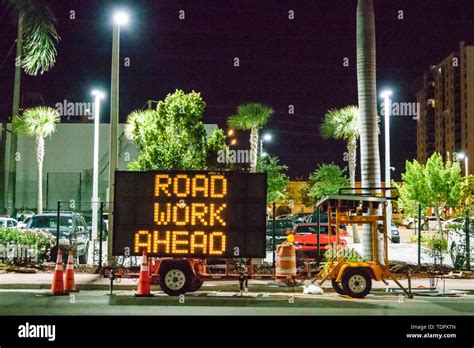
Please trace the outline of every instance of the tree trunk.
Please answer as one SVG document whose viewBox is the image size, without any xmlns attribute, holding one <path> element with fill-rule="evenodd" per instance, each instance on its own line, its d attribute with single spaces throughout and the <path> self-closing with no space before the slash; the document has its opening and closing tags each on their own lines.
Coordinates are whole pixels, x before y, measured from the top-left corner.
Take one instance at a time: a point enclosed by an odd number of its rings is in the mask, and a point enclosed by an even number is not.
<svg viewBox="0 0 474 348">
<path fill-rule="evenodd" d="M 353 137 L 354 138 L 349 139 L 347 147 L 348 149 L 349 161 L 348 162 L 350 181 L 351 188 L 355 188 L 355 176 L 356 172 L 357 154 L 357 138 Z M 360 243 L 360 237 L 358 231 L 358 224 L 352 224 L 353 238 L 353 243 Z"/>
<path fill-rule="evenodd" d="M 258 128 L 253 128 L 251 129 L 250 140 L 250 170 L 252 173 L 256 172 L 256 167 L 258 155 L 258 149 L 259 135 Z"/>
<path fill-rule="evenodd" d="M 43 193 L 42 189 L 43 183 L 42 184 L 43 177 L 42 173 L 43 169 L 43 162 L 45 150 L 45 146 L 44 139 L 42 136 L 37 136 L 36 139 L 37 162 L 38 170 L 38 182 L 37 205 L 37 212 L 38 214 L 42 214 L 43 210 Z"/>
<path fill-rule="evenodd" d="M 439 234 L 442 239 L 445 237 L 443 232 L 441 220 L 441 214 L 442 208 L 437 208 L 439 207 L 435 208 L 435 214 L 437 221 L 438 226 Z M 442 266 L 443 262 L 443 250 L 439 250 L 440 263 Z M 428 223 L 428 229 L 429 227 L 429 221 Z"/>
<path fill-rule="evenodd" d="M 2 130 L 0 142 L 0 214 L 6 214 L 5 197 L 6 189 L 5 183 L 6 161 L 6 148 L 7 126 L 8 123 L 5 120 L 2 124 Z"/>
<path fill-rule="evenodd" d="M 16 156 L 17 150 L 17 134 L 14 130 L 12 125 L 10 136 L 9 163 L 8 183 L 7 190 L 7 209 L 9 214 L 13 216 L 16 211 L 16 174 L 17 160 Z M 22 22 L 21 17 L 19 17 L 18 24 L 18 33 L 16 49 L 15 71 L 15 75 L 13 96 L 13 100 L 11 120 L 13 123 L 13 118 L 19 114 L 20 100 L 21 74 L 21 59 L 23 48 L 22 41 Z"/>
<path fill-rule="evenodd" d="M 376 47 L 375 24 L 373 2 L 372 0 L 358 0 L 357 13 L 357 72 L 359 108 L 361 169 L 362 186 L 371 188 L 380 187 L 381 181 L 378 134 L 377 109 L 376 78 Z M 370 225 L 365 224 L 363 231 L 363 257 L 369 260 L 372 260 L 371 245 L 371 238 Z M 382 261 L 384 253 L 381 253 L 379 247 L 379 256 Z"/>
</svg>

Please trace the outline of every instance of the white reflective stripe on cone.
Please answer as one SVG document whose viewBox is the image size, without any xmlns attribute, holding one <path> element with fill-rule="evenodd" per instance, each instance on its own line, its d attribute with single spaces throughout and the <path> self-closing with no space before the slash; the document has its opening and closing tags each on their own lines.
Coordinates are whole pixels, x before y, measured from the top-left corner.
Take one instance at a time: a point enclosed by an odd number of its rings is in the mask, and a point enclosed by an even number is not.
<svg viewBox="0 0 474 348">
<path fill-rule="evenodd" d="M 289 261 L 296 260 L 296 257 L 295 256 L 291 257 L 293 256 L 287 256 L 283 257 L 278 257 L 278 260 L 281 261 Z"/>
<path fill-rule="evenodd" d="M 148 266 L 146 265 L 142 265 L 141 268 L 141 272 L 148 272 Z"/>
<path fill-rule="evenodd" d="M 296 274 L 297 271 L 296 268 L 286 269 L 276 268 L 276 275 L 292 275 Z"/>
</svg>

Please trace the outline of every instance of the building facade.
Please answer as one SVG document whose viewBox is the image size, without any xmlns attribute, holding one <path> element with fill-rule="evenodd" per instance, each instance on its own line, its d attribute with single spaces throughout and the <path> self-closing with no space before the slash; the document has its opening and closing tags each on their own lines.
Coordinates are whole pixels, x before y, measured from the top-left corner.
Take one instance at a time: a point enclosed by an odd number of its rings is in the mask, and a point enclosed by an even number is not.
<svg viewBox="0 0 474 348">
<path fill-rule="evenodd" d="M 58 200 L 64 203 L 61 209 L 68 210 L 89 210 L 92 194 L 93 142 L 94 128 L 93 123 L 60 123 L 52 136 L 45 139 L 45 154 L 43 168 L 43 206 L 45 210 L 56 210 Z M 15 209 L 20 210 L 37 210 L 37 187 L 38 181 L 35 144 L 34 138 L 18 135 L 17 159 L 16 196 Z M 99 198 L 106 203 L 108 195 L 108 174 L 110 126 L 107 122 L 99 125 Z M 124 124 L 119 124 L 119 141 L 118 145 L 119 153 L 118 170 L 127 170 L 128 164 L 137 158 L 138 152 L 134 144 L 124 136 Z M 204 124 L 205 129 L 208 136 L 219 127 L 214 124 Z M 11 208 L 12 204 L 11 196 L 7 194 L 6 201 L 6 207 Z"/>
<path fill-rule="evenodd" d="M 465 153 L 469 159 L 469 173 L 474 173 L 474 46 L 467 46 L 461 41 L 460 50 L 452 53 L 436 65 L 432 66 L 428 72 L 423 75 L 417 94 L 417 100 L 420 106 L 420 113 L 417 125 L 417 160 L 423 163 L 435 152 L 442 154 L 445 159 L 449 158 L 453 159 L 457 153 Z"/>
</svg>

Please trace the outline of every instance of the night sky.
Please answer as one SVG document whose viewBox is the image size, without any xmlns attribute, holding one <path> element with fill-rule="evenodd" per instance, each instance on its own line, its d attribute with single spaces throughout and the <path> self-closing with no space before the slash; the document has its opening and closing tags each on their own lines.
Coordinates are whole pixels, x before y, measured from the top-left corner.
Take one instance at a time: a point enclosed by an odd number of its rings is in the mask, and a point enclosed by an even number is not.
<svg viewBox="0 0 474 348">
<path fill-rule="evenodd" d="M 22 108 L 45 103 L 51 106 L 65 99 L 75 102 L 91 102 L 90 91 L 94 86 L 109 91 L 112 35 L 111 13 L 120 4 L 131 12 L 131 24 L 121 31 L 121 58 L 130 57 L 131 67 L 121 67 L 120 88 L 120 115 L 123 122 L 129 112 L 144 105 L 148 99 L 159 100 L 176 89 L 200 91 L 207 105 L 204 122 L 226 127 L 226 118 L 234 112 L 238 104 L 255 101 L 271 105 L 276 112 L 266 129 L 274 134 L 274 141 L 264 149 L 289 166 L 289 174 L 293 179 L 304 178 L 322 162 L 334 162 L 343 166 L 344 142 L 323 140 L 319 135 L 319 126 L 326 110 L 357 103 L 356 56 L 356 0 L 271 0 L 266 1 L 248 0 L 218 1 L 194 0 L 124 1 L 59 0 L 52 1 L 58 21 L 57 29 L 61 37 L 56 66 L 42 76 L 32 77 L 22 76 Z M 416 80 L 430 67 L 458 48 L 461 40 L 474 45 L 474 2 L 470 0 L 374 0 L 377 32 L 377 69 L 378 89 L 388 86 L 394 90 L 394 102 L 415 102 Z M 2 119 L 10 117 L 13 85 L 14 44 L 16 29 L 11 12 L 4 7 L 0 7 L 0 115 Z M 398 179 L 406 160 L 416 157 L 416 122 L 410 117 L 394 117 L 392 123 L 392 164 L 396 169 L 394 177 Z M 248 147 L 248 134 L 240 134 L 240 147 Z M 108 122 L 109 111 L 107 106 L 103 112 L 104 121 Z M 381 160 L 383 166 L 383 136 L 380 136 Z M 288 10 L 294 10 L 295 20 L 288 20 Z M 185 20 L 179 20 L 179 10 L 185 10 Z M 287 114 L 289 105 L 294 105 L 294 115 Z M 240 67 L 233 66 L 235 56 L 240 59 Z M 349 58 L 349 67 L 342 66 L 344 57 Z M 75 12 L 76 20 L 69 19 L 71 9 Z M 399 10 L 403 11 L 404 20 L 398 20 Z"/>
</svg>

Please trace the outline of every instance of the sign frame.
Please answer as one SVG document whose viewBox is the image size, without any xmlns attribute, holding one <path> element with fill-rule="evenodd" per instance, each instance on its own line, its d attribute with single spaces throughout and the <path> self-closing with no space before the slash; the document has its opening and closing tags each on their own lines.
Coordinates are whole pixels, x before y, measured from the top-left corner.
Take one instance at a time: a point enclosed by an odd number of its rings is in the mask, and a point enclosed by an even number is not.
<svg viewBox="0 0 474 348">
<path fill-rule="evenodd" d="M 266 254 L 267 189 L 267 182 L 266 173 L 255 173 L 234 171 L 176 170 L 152 170 L 148 171 L 115 171 L 115 177 L 113 211 L 114 215 L 112 241 L 112 256 L 141 256 L 142 250 L 147 249 L 148 256 L 153 257 L 198 258 L 204 259 L 223 258 L 264 258 Z M 154 252 L 147 247 L 141 247 L 137 253 L 135 246 L 134 236 L 125 238 L 132 239 L 130 246 L 124 246 L 124 224 L 118 214 L 123 214 L 123 206 L 131 203 L 120 204 L 122 197 L 130 197 L 133 193 L 123 194 L 122 190 L 130 190 L 133 181 L 142 176 L 149 188 L 151 177 L 155 186 L 156 175 L 167 175 L 174 180 L 177 175 L 186 175 L 191 178 L 204 175 L 209 181 L 212 177 L 221 176 L 225 177 L 229 190 L 244 185 L 247 189 L 246 194 L 230 192 L 231 196 L 219 198 L 203 197 L 199 198 L 195 196 L 189 199 L 193 202 L 197 201 L 209 205 L 212 200 L 221 199 L 224 205 L 229 205 L 225 217 L 227 222 L 233 208 L 238 210 L 240 214 L 245 216 L 244 222 L 236 229 L 228 230 L 232 227 L 221 228 L 225 238 L 231 238 L 226 242 L 224 254 L 209 255 L 211 247 L 211 240 L 219 242 L 220 235 L 206 234 L 204 238 L 201 233 L 196 238 L 200 237 L 202 243 L 208 238 L 209 248 L 206 254 L 196 252 L 192 253 Z M 138 236 L 141 240 L 150 238 L 160 241 L 166 237 L 168 241 L 167 248 L 169 243 L 169 234 L 164 235 L 160 228 L 155 220 L 147 218 L 146 230 L 144 222 L 134 228 L 134 233 L 142 230 L 149 233 Z M 156 192 L 153 194 L 149 193 L 142 205 L 137 198 L 133 200 L 135 205 L 156 206 L 156 204 L 165 204 L 163 198 L 157 199 Z M 182 237 L 176 237 L 174 232 L 179 232 L 174 224 L 170 228 L 173 244 Z M 196 233 L 188 231 L 190 224 L 181 229 L 189 233 L 192 239 Z M 259 194 L 250 192 L 252 185 L 257 185 Z M 248 227 L 257 225 L 262 226 L 256 231 L 252 227 L 252 232 L 248 232 Z M 176 200 L 180 197 L 172 196 L 169 203 L 177 205 Z M 127 187 L 119 187 L 123 182 L 129 180 Z M 162 234 L 158 236 L 153 233 L 151 238 L 149 236 L 155 230 Z M 237 219 L 233 219 L 232 226 L 236 226 Z M 249 203 L 251 207 L 260 207 L 250 211 Z M 239 240 L 238 246 L 231 244 Z M 146 190 L 143 186 L 139 186 L 141 191 Z M 147 208 L 144 214 L 150 214 Z M 249 224 L 253 219 L 257 222 Z M 153 202 L 148 201 L 152 196 Z M 249 243 L 256 244 L 251 247 Z M 126 176 L 132 177 L 127 180 Z M 234 232 L 244 230 L 245 232 Z"/>
</svg>

